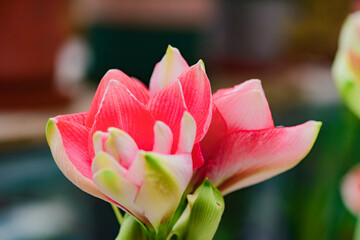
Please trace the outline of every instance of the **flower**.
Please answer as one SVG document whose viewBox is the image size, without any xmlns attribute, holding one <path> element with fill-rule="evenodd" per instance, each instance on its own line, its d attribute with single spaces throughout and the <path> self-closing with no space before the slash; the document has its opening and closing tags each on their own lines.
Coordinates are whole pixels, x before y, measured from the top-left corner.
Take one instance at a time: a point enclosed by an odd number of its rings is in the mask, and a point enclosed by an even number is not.
<svg viewBox="0 0 360 240">
<path fill-rule="evenodd" d="M 339 46 L 332 69 L 333 78 L 340 94 L 344 101 L 350 109 L 356 116 L 360 118 L 360 48 L 360 12 L 356 12 L 348 16 L 342 28 L 339 41 Z"/>
<path fill-rule="evenodd" d="M 176 237 L 187 236 L 211 239 L 215 233 L 224 209 L 224 203 L 222 195 L 264 180 L 289 169 L 297 164 L 311 150 L 322 123 L 312 121 L 293 127 L 274 127 L 270 110 L 259 80 L 250 80 L 229 89 L 220 89 L 213 96 L 202 60 L 190 68 L 177 49 L 169 46 L 165 55 L 155 67 L 151 77 L 149 90 L 137 79 L 129 77 L 119 70 L 110 70 L 101 81 L 88 111 L 82 113 L 58 116 L 49 120 L 46 135 L 55 161 L 66 177 L 82 190 L 120 207 L 139 221 L 126 217 L 125 225 L 130 227 L 122 228 L 119 239 L 127 239 L 131 236 L 138 235 L 143 223 L 150 229 L 155 229 L 158 239 L 170 234 Z M 154 234 L 145 230 L 144 234 Z"/>
<path fill-rule="evenodd" d="M 201 148 L 205 162 L 205 164 L 199 169 L 200 175 L 208 177 L 214 186 L 218 187 L 220 191 L 224 194 L 258 183 L 285 171 L 293 167 L 306 156 L 314 144 L 322 122 L 310 121 L 303 124 L 292 127 L 274 127 L 272 116 L 263 89 L 259 80 L 249 80 L 232 88 L 222 89 L 216 92 L 213 96 L 213 113 L 211 125 L 206 136 L 201 142 Z"/>
<path fill-rule="evenodd" d="M 349 210 L 351 212 L 357 217 L 360 213 L 360 164 L 358 164 L 352 168 L 345 176 L 342 182 L 341 187 L 341 192 L 344 204 Z"/>
<path fill-rule="evenodd" d="M 88 112 L 58 116 L 49 120 L 47 125 L 46 134 L 51 151 L 57 165 L 67 178 L 84 191 L 106 201 L 114 203 L 145 224 L 156 229 L 163 223 L 169 220 L 177 207 L 194 170 L 203 164 L 200 152 L 200 141 L 205 135 L 210 124 L 212 111 L 212 104 L 210 84 L 205 72 L 201 61 L 190 67 L 182 58 L 178 50 L 169 46 L 166 54 L 162 60 L 156 65 L 152 77 L 149 91 L 138 79 L 129 77 L 119 70 L 109 70 L 101 80 Z"/>
</svg>

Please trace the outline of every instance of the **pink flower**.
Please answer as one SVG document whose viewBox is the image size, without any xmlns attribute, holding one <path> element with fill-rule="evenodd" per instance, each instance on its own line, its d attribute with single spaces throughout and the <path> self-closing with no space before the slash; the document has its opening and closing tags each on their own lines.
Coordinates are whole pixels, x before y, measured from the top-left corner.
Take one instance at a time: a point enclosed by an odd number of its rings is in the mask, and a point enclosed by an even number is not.
<svg viewBox="0 0 360 240">
<path fill-rule="evenodd" d="M 343 100 L 349 108 L 356 116 L 360 118 L 360 53 L 359 49 L 360 43 L 360 12 L 354 12 L 347 17 L 342 27 L 339 39 L 338 49 L 336 55 L 332 68 L 332 73 L 336 86 L 338 89 L 339 93 Z"/>
<path fill-rule="evenodd" d="M 269 107 L 259 80 L 249 80 L 232 88 L 222 89 L 216 92 L 213 96 L 213 113 L 211 125 L 207 134 L 201 143 L 201 148 L 205 162 L 204 166 L 199 169 L 200 175 L 207 178 L 224 194 L 252 185 L 265 180 L 285 171 L 293 167 L 306 156 L 312 147 L 318 134 L 321 124 L 320 122 L 310 121 L 300 125 L 292 127 L 277 127 L 275 128 Z"/>
<path fill-rule="evenodd" d="M 342 183 L 341 188 L 342 197 L 345 205 L 349 210 L 351 212 L 356 216 L 359 216 L 360 212 L 360 164 L 359 164 L 355 166 L 345 175 L 345 176 Z"/>
<path fill-rule="evenodd" d="M 220 90 L 212 96 L 209 80 L 206 75 L 202 60 L 190 68 L 177 49 L 169 47 L 163 59 L 157 64 L 151 77 L 149 91 L 142 83 L 118 70 L 110 70 L 101 81 L 88 112 L 58 116 L 49 120 L 47 128 L 47 139 L 56 163 L 67 178 L 82 190 L 106 201 L 114 203 L 147 225 L 156 229 L 171 218 L 193 174 L 193 170 L 197 169 L 195 181 L 206 177 L 225 194 L 264 180 L 289 169 L 297 164 L 311 150 L 322 123 L 312 121 L 293 127 L 275 128 L 267 102 L 259 80 L 250 80 L 233 88 Z"/>
<path fill-rule="evenodd" d="M 58 116 L 49 120 L 47 127 L 47 139 L 56 163 L 66 177 L 82 190 L 106 201 L 114 203 L 146 224 L 155 228 L 170 218 L 179 204 L 182 195 L 192 175 L 192 171 L 203 164 L 199 144 L 206 133 L 211 121 L 212 108 L 210 83 L 203 69 L 201 62 L 189 67 L 176 48 L 169 47 L 165 56 L 156 66 L 153 73 L 149 91 L 139 80 L 129 77 L 119 70 L 111 70 L 106 73 L 99 85 L 89 110 L 82 113 Z"/>
</svg>

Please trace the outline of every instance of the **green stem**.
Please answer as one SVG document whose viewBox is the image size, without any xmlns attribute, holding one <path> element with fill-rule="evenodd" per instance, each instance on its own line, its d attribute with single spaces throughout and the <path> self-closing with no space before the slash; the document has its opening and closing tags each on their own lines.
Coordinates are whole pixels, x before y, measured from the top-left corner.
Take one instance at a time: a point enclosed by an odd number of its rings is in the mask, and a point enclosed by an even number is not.
<svg viewBox="0 0 360 240">
<path fill-rule="evenodd" d="M 112 204 L 111 205 L 111 206 L 119 223 L 120 227 L 122 225 L 123 221 L 123 217 L 119 209 L 116 205 Z"/>
<path fill-rule="evenodd" d="M 355 225 L 355 230 L 353 240 L 360 240 L 360 215 L 357 220 L 356 227 Z"/>
</svg>

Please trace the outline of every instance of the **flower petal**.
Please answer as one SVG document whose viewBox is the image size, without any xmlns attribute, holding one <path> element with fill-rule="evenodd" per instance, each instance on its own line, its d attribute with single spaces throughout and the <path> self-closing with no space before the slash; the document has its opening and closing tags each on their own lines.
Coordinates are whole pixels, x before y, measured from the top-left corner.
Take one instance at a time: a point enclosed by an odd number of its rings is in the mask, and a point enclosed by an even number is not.
<svg viewBox="0 0 360 240">
<path fill-rule="evenodd" d="M 360 213 L 360 164 L 358 164 L 350 170 L 346 175 L 342 182 L 341 189 L 342 196 L 345 206 L 357 217 Z"/>
<path fill-rule="evenodd" d="M 219 146 L 212 154 L 205 158 L 206 164 L 207 175 L 213 184 L 219 188 L 225 194 L 226 194 L 244 187 L 258 183 L 287 170 L 294 166 L 305 157 L 312 147 L 315 141 L 321 126 L 321 122 L 309 121 L 305 123 L 294 127 L 273 128 L 269 129 L 249 131 L 243 130 L 238 131 L 231 134 L 219 141 Z"/>
<path fill-rule="evenodd" d="M 227 124 L 229 131 L 244 130 L 253 130 L 269 128 L 273 128 L 274 126 L 270 111 L 269 106 L 265 97 L 259 90 L 234 90 L 233 92 L 214 98 L 214 103 L 224 118 Z"/>
<path fill-rule="evenodd" d="M 81 113 L 72 114 L 64 115 L 60 115 L 55 118 L 55 119 L 64 121 L 73 122 L 81 125 L 85 125 L 85 121 L 87 113 L 88 112 L 83 112 Z"/>
<path fill-rule="evenodd" d="M 123 167 L 127 169 L 131 165 L 134 160 L 139 149 L 138 148 L 134 140 L 125 132 L 119 129 L 111 127 L 108 130 L 110 134 L 109 138 L 105 141 L 105 151 L 114 153 L 117 159 Z"/>
<path fill-rule="evenodd" d="M 87 178 L 92 179 L 92 175 L 90 167 L 91 165 L 91 158 L 88 151 L 88 142 L 87 142 L 89 131 L 85 126 L 72 122 L 54 119 L 50 119 L 48 123 L 47 132 L 50 130 L 54 132 L 58 131 L 60 139 L 53 138 L 54 141 L 58 141 L 57 146 L 61 144 L 66 152 L 68 158 L 81 174 Z M 55 157 L 55 161 L 61 160 L 63 159 L 56 159 Z M 51 148 L 53 151 L 59 150 Z"/>
<path fill-rule="evenodd" d="M 94 152 L 95 154 L 102 151 L 105 151 L 105 142 L 109 136 L 109 134 L 104 132 L 98 131 L 96 131 L 93 135 L 93 140 Z M 113 153 L 111 150 L 110 153 Z"/>
<path fill-rule="evenodd" d="M 193 148 L 192 152 L 193 166 L 193 170 L 198 168 L 202 166 L 204 164 L 204 160 L 203 155 L 201 149 L 200 143 L 196 143 Z"/>
<path fill-rule="evenodd" d="M 124 85 L 114 80 L 111 80 L 105 93 L 97 114 L 95 118 L 94 124 L 90 132 L 91 138 L 88 140 L 92 142 L 92 134 L 97 131 L 101 131 L 106 132 L 109 127 L 114 127 L 124 131 L 130 135 L 141 149 L 150 150 L 153 145 L 153 129 L 154 121 L 144 105 L 135 98 Z"/>
<path fill-rule="evenodd" d="M 101 170 L 106 169 L 111 169 L 121 175 L 124 175 L 126 171 L 111 155 L 105 152 L 99 152 L 95 157 L 92 163 L 91 168 L 93 173 L 95 173 Z"/>
<path fill-rule="evenodd" d="M 190 154 L 174 155 L 166 155 L 147 152 L 143 156 L 145 175 L 142 184 L 135 201 L 135 204 L 144 210 L 146 216 L 154 227 L 156 229 L 162 223 L 168 220 L 174 213 L 181 199 L 183 193 L 190 180 L 192 173 L 192 160 Z"/>
<path fill-rule="evenodd" d="M 173 134 L 173 149 L 176 149 L 179 139 L 180 125 L 183 114 L 187 109 L 185 103 L 180 82 L 177 80 L 157 93 L 148 103 L 147 107 L 151 113 L 155 120 L 159 120 L 163 122 L 169 126 Z"/>
<path fill-rule="evenodd" d="M 132 164 L 129 168 L 125 176 L 127 179 L 139 187 L 141 186 L 141 185 L 144 180 L 145 173 L 144 162 L 144 156 L 145 152 L 143 150 L 139 150 Z"/>
<path fill-rule="evenodd" d="M 151 96 L 154 96 L 158 92 L 169 85 L 176 80 L 178 76 L 179 76 L 190 67 L 188 65 L 181 55 L 178 49 L 173 47 L 169 45 L 167 49 L 166 53 L 160 62 L 156 64 L 150 80 L 150 88 L 149 86 Z"/>
<path fill-rule="evenodd" d="M 177 153 L 191 153 L 194 145 L 196 134 L 196 123 L 193 117 L 186 111 L 185 111 L 182 117 L 179 137 L 179 141 L 177 151 Z"/>
<path fill-rule="evenodd" d="M 154 127 L 154 144 L 153 151 L 159 153 L 170 154 L 171 152 L 173 141 L 173 135 L 170 128 L 163 122 L 159 121 L 156 121 Z"/>
<path fill-rule="evenodd" d="M 105 195 L 101 193 L 92 180 L 92 175 L 90 167 L 91 163 L 91 160 L 88 155 L 87 150 L 82 144 L 87 144 L 87 129 L 80 125 L 62 120 L 50 119 L 47 124 L 46 131 L 46 137 L 56 164 L 63 173 L 71 182 L 82 190 L 98 198 L 108 201 Z"/>
<path fill-rule="evenodd" d="M 99 189 L 107 196 L 112 199 L 119 204 L 119 206 L 146 224 L 148 221 L 143 214 L 141 209 L 134 204 L 134 200 L 139 189 L 132 183 L 120 174 L 113 169 L 109 168 L 104 168 L 94 173 L 94 181 Z"/>
<path fill-rule="evenodd" d="M 144 84 L 139 81 L 134 80 L 121 71 L 116 69 L 112 69 L 107 72 L 102 79 L 98 87 L 90 107 L 86 118 L 85 125 L 90 128 L 91 128 L 94 122 L 95 116 L 98 111 L 103 98 L 110 81 L 115 80 L 119 82 L 125 86 L 136 98 L 136 99 L 145 104 L 146 104 L 149 98 L 149 94 Z"/>
<path fill-rule="evenodd" d="M 213 99 L 226 95 L 240 91 L 256 90 L 260 91 L 265 97 L 265 94 L 262 87 L 261 82 L 259 79 L 252 79 L 246 81 L 231 88 L 220 89 L 215 93 L 213 95 Z"/>
<path fill-rule="evenodd" d="M 192 66 L 186 71 L 182 74 L 178 78 L 181 84 L 186 105 L 189 112 L 194 118 L 196 122 L 197 127 L 197 131 L 196 138 L 195 142 L 199 142 L 205 135 L 210 125 L 212 114 L 212 96 L 210 83 L 208 78 L 202 66 L 201 61 L 198 62 L 198 63 Z"/>
<path fill-rule="evenodd" d="M 228 133 L 228 129 L 227 124 L 224 118 L 216 106 L 217 105 L 213 105 L 213 107 L 212 120 L 208 131 L 203 140 L 200 142 L 202 151 L 204 155 L 205 156 L 213 151 L 213 150 L 218 144 L 218 140 L 224 137 Z"/>
</svg>

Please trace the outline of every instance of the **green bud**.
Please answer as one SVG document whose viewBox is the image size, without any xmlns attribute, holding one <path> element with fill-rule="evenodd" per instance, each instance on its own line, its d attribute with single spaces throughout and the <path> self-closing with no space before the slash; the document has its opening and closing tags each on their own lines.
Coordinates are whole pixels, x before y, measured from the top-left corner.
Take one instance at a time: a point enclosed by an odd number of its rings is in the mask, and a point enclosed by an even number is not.
<svg viewBox="0 0 360 240">
<path fill-rule="evenodd" d="M 147 233 L 143 226 L 138 222 L 132 216 L 128 214 L 126 214 L 124 218 L 124 220 L 119 233 L 115 240 L 128 240 L 133 239 L 140 240 L 144 240 L 148 239 L 147 237 Z"/>
<path fill-rule="evenodd" d="M 207 178 L 200 187 L 192 194 L 187 195 L 188 205 L 180 218 L 177 222 L 167 240 L 211 240 L 215 234 L 221 219 L 224 209 L 224 200 L 222 194 L 212 185 Z"/>
</svg>

